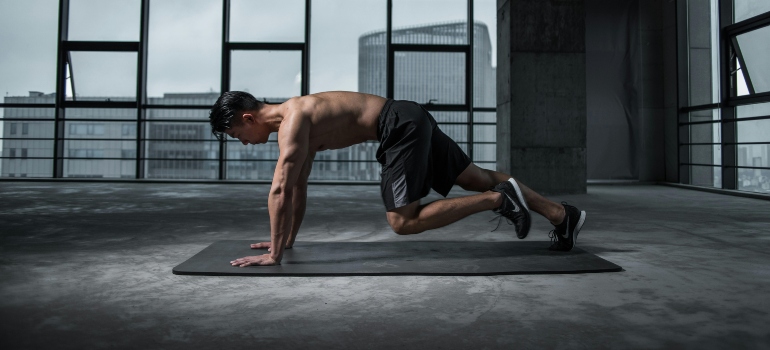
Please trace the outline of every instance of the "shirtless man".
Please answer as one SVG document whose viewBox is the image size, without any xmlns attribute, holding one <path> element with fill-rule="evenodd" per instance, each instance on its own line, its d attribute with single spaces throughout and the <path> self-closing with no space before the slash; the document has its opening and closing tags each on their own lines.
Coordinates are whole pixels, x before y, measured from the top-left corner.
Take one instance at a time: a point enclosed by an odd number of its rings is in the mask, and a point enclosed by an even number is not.
<svg viewBox="0 0 770 350">
<path fill-rule="evenodd" d="M 232 266 L 269 265 L 280 264 L 284 250 L 292 247 L 305 213 L 307 184 L 316 152 L 332 149 L 338 149 L 371 140 L 381 142 L 376 157 L 382 165 L 381 193 L 387 210 L 387 221 L 397 234 L 415 234 L 447 225 L 475 213 L 492 210 L 515 226 L 518 238 L 526 238 L 530 227 L 530 209 L 546 217 L 555 227 L 549 234 L 552 240 L 551 250 L 570 251 L 586 218 L 585 212 L 565 203 L 559 204 L 546 199 L 506 174 L 480 168 L 474 164 L 458 145 L 440 130 L 432 116 L 418 104 L 408 101 L 396 101 L 369 94 L 349 92 L 327 92 L 292 98 L 279 105 L 262 103 L 246 92 L 227 92 L 218 99 L 210 113 L 212 132 L 220 139 L 226 135 L 239 140 L 245 145 L 266 143 L 270 134 L 277 131 L 280 152 L 268 198 L 272 241 L 250 245 L 252 249 L 269 249 L 267 254 L 243 257 L 230 262 Z M 431 188 L 445 197 L 455 183 L 464 189 L 482 193 L 469 196 L 438 200 L 424 205 L 419 200 L 426 196 Z"/>
</svg>

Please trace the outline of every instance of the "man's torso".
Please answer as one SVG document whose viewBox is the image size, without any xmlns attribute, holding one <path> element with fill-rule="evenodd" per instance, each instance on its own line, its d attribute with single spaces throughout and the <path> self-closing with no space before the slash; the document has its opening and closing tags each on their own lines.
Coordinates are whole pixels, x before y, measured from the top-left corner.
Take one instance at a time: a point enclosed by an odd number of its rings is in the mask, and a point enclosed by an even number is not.
<svg viewBox="0 0 770 350">
<path fill-rule="evenodd" d="M 304 118 L 310 125 L 308 151 L 314 153 L 318 151 L 343 148 L 370 140 L 377 140 L 378 117 L 387 99 L 374 95 L 350 92 L 324 92 L 311 95 L 293 98 L 285 103 L 286 114 L 290 116 L 292 109 L 300 109 L 302 113 L 293 113 L 294 117 Z"/>
</svg>

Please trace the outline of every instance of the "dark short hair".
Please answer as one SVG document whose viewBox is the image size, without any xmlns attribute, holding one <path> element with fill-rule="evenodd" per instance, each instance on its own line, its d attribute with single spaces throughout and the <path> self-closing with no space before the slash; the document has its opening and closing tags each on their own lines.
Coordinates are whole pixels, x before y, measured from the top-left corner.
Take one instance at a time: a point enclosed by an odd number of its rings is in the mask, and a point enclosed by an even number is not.
<svg viewBox="0 0 770 350">
<path fill-rule="evenodd" d="M 246 111 L 257 110 L 261 108 L 264 103 L 258 100 L 249 93 L 240 91 L 231 91 L 223 94 L 219 97 L 211 109 L 209 118 L 213 134 L 220 140 L 226 138 L 224 134 L 226 130 L 234 126 L 238 122 L 232 119 L 238 113 Z"/>
</svg>

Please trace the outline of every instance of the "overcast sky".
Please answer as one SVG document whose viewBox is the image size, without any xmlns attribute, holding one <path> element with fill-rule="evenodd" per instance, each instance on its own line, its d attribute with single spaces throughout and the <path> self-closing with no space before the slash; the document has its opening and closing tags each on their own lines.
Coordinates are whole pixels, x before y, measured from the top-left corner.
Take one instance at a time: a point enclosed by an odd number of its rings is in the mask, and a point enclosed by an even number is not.
<svg viewBox="0 0 770 350">
<path fill-rule="evenodd" d="M 221 52 L 221 0 L 152 0 L 148 58 L 148 96 L 161 96 L 166 92 L 194 92 L 219 91 Z M 58 7 L 58 0 L 0 0 L 0 92 L 5 96 L 25 96 L 30 91 L 53 92 L 55 88 L 55 65 Z M 314 0 L 311 14 L 311 92 L 334 90 L 357 90 L 358 39 L 363 33 L 386 29 L 386 0 Z M 302 41 L 304 33 L 304 0 L 232 0 L 231 19 L 231 41 Z M 300 54 L 287 52 L 236 52 L 233 56 L 233 76 L 231 89 L 247 89 L 256 95 L 283 97 L 299 95 L 300 74 Z M 137 41 L 139 37 L 139 0 L 71 0 L 69 40 Z M 136 55 L 132 53 L 100 53 L 78 52 L 72 56 L 77 94 L 83 96 L 126 96 L 135 94 Z M 428 24 L 466 19 L 466 0 L 394 0 L 394 27 Z M 476 0 L 476 19 L 485 22 L 490 28 L 494 48 L 495 9 L 496 0 Z"/>
</svg>

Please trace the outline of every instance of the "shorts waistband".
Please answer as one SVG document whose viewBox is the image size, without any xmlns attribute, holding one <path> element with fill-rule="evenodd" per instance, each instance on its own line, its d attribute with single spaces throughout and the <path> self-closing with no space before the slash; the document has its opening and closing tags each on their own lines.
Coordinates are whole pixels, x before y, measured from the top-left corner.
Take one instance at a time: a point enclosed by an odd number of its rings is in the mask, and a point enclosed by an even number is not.
<svg viewBox="0 0 770 350">
<path fill-rule="evenodd" d="M 378 141 L 382 141 L 382 133 L 384 126 L 385 126 L 386 116 L 389 111 L 391 106 L 394 101 L 393 99 L 387 99 L 378 117 L 378 121 L 377 136 Z"/>
</svg>

